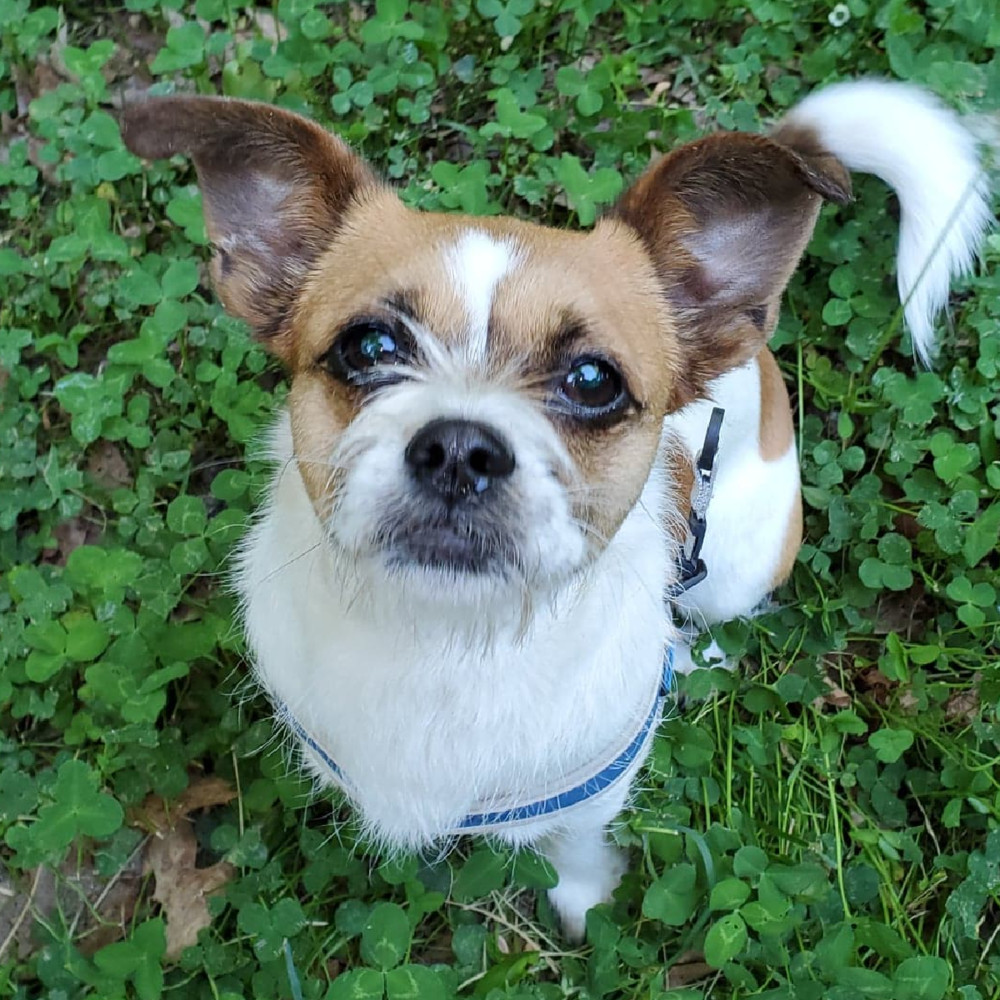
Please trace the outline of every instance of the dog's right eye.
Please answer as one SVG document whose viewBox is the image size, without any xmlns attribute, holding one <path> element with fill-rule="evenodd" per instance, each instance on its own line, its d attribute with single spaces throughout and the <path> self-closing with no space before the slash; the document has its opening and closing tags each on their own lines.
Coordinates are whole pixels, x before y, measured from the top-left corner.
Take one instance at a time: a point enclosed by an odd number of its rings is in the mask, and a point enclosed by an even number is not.
<svg viewBox="0 0 1000 1000">
<path fill-rule="evenodd" d="M 411 342 L 405 333 L 380 321 L 366 320 L 350 325 L 340 334 L 321 362 L 335 376 L 356 385 L 381 385 L 399 380 L 401 373 L 392 369 L 411 361 Z"/>
</svg>

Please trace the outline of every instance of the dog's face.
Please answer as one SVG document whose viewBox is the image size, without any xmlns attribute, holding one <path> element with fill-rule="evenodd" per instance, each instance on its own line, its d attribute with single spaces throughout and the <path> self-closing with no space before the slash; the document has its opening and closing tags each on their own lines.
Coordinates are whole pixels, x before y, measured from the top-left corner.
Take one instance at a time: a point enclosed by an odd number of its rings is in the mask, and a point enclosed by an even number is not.
<svg viewBox="0 0 1000 1000">
<path fill-rule="evenodd" d="M 389 569 L 495 576 L 542 586 L 560 582 L 600 551 L 637 500 L 653 462 L 679 359 L 676 339 L 662 334 L 670 322 L 649 263 L 629 232 L 612 222 L 587 235 L 559 233 L 510 221 L 459 218 L 410 212 L 389 192 L 378 190 L 352 209 L 349 220 L 317 262 L 295 308 L 290 407 L 296 455 L 311 497 L 337 546 Z M 616 271 L 621 277 L 612 287 L 605 276 Z"/>
<path fill-rule="evenodd" d="M 426 588 L 430 577 L 457 585 L 513 582 L 519 587 L 554 589 L 600 553 L 635 506 L 657 458 L 664 415 L 697 397 L 713 377 L 752 357 L 773 328 L 780 296 L 814 223 L 821 195 L 846 197 L 846 175 L 810 152 L 806 136 L 800 152 L 755 136 L 716 137 L 680 149 L 646 174 L 590 233 L 562 232 L 513 220 L 437 215 L 410 211 L 339 141 L 303 118 L 247 102 L 177 98 L 134 106 L 124 117 L 125 142 L 143 156 L 191 152 L 199 170 L 209 231 L 218 252 L 212 270 L 221 297 L 291 369 L 290 411 L 295 457 L 310 497 L 335 550 L 378 575 Z"/>
</svg>

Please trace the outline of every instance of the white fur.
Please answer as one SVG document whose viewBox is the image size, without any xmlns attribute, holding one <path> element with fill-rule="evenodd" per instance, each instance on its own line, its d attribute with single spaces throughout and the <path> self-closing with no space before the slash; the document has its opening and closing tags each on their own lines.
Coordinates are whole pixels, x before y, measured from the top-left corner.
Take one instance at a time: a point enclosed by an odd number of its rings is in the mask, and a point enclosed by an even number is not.
<svg viewBox="0 0 1000 1000">
<path fill-rule="evenodd" d="M 917 356 L 926 363 L 935 354 L 934 319 L 946 303 L 951 279 L 970 268 L 990 219 L 987 181 L 978 158 L 975 140 L 956 114 L 928 92 L 906 84 L 876 80 L 836 84 L 807 97 L 789 113 L 783 122 L 814 128 L 824 146 L 850 169 L 876 175 L 896 190 L 901 209 L 897 267 L 899 292 Z"/>
<path fill-rule="evenodd" d="M 564 930 L 569 938 L 576 940 L 584 938 L 586 912 L 594 906 L 610 898 L 626 869 L 625 858 L 620 851 L 606 841 L 603 828 L 624 805 L 624 798 L 619 796 L 616 811 L 610 814 L 607 808 L 610 803 L 603 803 L 606 820 L 600 826 L 592 822 L 572 830 L 564 831 L 563 835 L 544 839 L 539 846 L 551 861 L 559 876 L 559 883 L 549 892 L 550 900 L 562 917 Z"/>
<path fill-rule="evenodd" d="M 464 345 L 469 362 L 481 363 L 486 356 L 489 320 L 494 293 L 500 280 L 517 265 L 516 254 L 509 244 L 495 240 L 484 233 L 474 230 L 467 233 L 448 253 L 448 269 L 466 308 L 468 323 Z"/>
</svg>

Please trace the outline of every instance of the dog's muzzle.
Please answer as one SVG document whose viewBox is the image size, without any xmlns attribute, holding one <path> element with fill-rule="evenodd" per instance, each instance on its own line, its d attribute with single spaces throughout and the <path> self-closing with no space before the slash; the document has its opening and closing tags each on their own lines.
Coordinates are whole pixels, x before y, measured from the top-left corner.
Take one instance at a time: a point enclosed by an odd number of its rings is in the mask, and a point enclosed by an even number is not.
<svg viewBox="0 0 1000 1000">
<path fill-rule="evenodd" d="M 406 513 L 398 518 L 390 533 L 390 548 L 394 562 L 471 573 L 503 571 L 516 561 L 517 546 L 512 536 L 509 483 L 516 466 L 514 451 L 499 432 L 479 421 L 445 418 L 432 420 L 417 431 L 405 449 L 404 457 L 413 488 Z"/>
</svg>

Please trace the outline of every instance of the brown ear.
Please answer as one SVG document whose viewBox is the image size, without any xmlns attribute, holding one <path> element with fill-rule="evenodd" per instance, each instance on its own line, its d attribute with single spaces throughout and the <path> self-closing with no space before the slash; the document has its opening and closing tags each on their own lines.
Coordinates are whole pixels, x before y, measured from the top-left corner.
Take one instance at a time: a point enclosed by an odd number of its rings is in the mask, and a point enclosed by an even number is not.
<svg viewBox="0 0 1000 1000">
<path fill-rule="evenodd" d="M 288 353 L 288 317 L 302 283 L 317 258 L 329 245 L 352 200 L 378 184 L 368 167 L 340 141 L 312 121 L 266 104 L 209 97 L 167 97 L 125 107 L 121 131 L 126 145 L 135 154 L 150 159 L 185 154 L 193 157 L 202 190 L 207 231 L 217 251 L 211 266 L 216 287 L 226 310 L 248 322 L 271 349 L 280 354 Z"/>
<path fill-rule="evenodd" d="M 779 128 L 773 138 L 743 133 L 719 134 L 683 146 L 652 166 L 622 197 L 612 214 L 635 229 L 653 260 L 664 289 L 678 319 L 678 333 L 685 351 L 684 369 L 672 405 L 677 408 L 698 397 L 711 379 L 750 359 L 765 344 L 777 320 L 779 300 L 813 230 L 823 196 L 842 203 L 850 199 L 850 177 L 837 159 L 824 152 L 807 131 L 784 135 Z"/>
</svg>

